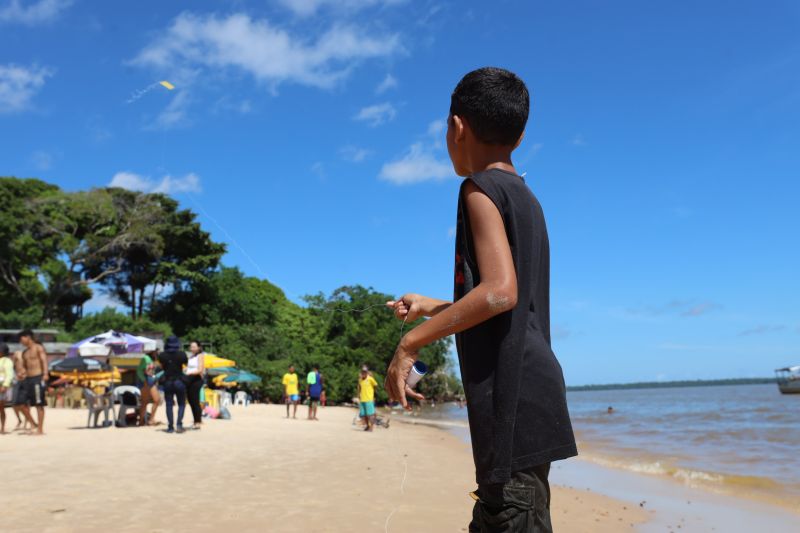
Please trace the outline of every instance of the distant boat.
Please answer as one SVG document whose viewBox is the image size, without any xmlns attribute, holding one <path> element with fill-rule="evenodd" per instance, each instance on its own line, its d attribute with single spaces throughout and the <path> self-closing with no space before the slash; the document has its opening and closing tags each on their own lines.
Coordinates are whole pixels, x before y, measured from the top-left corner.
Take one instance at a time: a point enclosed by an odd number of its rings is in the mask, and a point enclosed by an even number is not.
<svg viewBox="0 0 800 533">
<path fill-rule="evenodd" d="M 781 393 L 786 394 L 800 394 L 800 366 L 794 366 L 775 370 L 778 386 Z"/>
</svg>

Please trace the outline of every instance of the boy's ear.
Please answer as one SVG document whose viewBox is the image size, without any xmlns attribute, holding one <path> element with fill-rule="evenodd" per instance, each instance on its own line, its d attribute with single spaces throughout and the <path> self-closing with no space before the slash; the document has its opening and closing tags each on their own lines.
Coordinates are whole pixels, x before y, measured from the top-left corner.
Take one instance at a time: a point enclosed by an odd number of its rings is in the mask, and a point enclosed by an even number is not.
<svg viewBox="0 0 800 533">
<path fill-rule="evenodd" d="M 455 142 L 459 143 L 463 142 L 465 135 L 465 123 L 461 117 L 457 115 L 452 116 L 454 134 L 453 138 Z"/>
<path fill-rule="evenodd" d="M 524 129 L 519 138 L 512 149 L 512 151 L 517 149 L 519 147 L 523 140 L 525 136 L 525 131 Z"/>
</svg>

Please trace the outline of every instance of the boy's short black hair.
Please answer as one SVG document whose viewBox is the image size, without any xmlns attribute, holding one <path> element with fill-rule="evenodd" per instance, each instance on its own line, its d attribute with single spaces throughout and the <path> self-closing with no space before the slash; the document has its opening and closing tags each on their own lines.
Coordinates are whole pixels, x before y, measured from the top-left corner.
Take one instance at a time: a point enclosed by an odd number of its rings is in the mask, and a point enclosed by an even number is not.
<svg viewBox="0 0 800 533">
<path fill-rule="evenodd" d="M 494 67 L 485 67 L 470 72 L 463 77 L 454 90 L 451 97 L 450 115 L 456 115 L 466 120 L 478 140 L 484 143 L 494 145 L 514 145 L 523 133 L 528 119 L 530 102 L 529 93 L 525 84 L 517 75 L 505 69 Z"/>
<path fill-rule="evenodd" d="M 0 356 L 7 356 L 11 353 L 10 352 L 9 346 L 5 343 L 4 342 L 0 342 Z"/>
<path fill-rule="evenodd" d="M 29 337 L 31 340 L 36 341 L 35 337 L 33 333 L 30 329 L 23 329 L 19 334 L 19 338 L 25 337 Z"/>
</svg>

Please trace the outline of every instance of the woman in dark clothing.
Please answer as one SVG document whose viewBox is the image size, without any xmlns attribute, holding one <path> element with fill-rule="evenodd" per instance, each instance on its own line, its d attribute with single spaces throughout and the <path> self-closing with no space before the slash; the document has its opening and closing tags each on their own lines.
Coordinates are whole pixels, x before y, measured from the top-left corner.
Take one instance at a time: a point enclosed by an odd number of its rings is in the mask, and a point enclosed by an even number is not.
<svg viewBox="0 0 800 533">
<path fill-rule="evenodd" d="M 193 341 L 190 346 L 190 354 L 185 371 L 185 379 L 187 387 L 187 393 L 188 401 L 192 411 L 193 417 L 193 429 L 200 429 L 202 422 L 202 410 L 200 402 L 201 391 L 204 384 L 205 366 L 205 354 L 201 345 L 198 341 Z"/>
<path fill-rule="evenodd" d="M 188 360 L 186 354 L 183 350 L 179 337 L 171 336 L 166 340 L 165 351 L 160 354 L 158 358 L 163 370 L 163 384 L 168 422 L 168 433 L 175 432 L 173 405 L 177 403 L 178 408 L 177 427 L 177 433 L 183 433 L 183 419 L 186 401 L 186 385 L 183 380 L 183 366 L 188 364 Z"/>
</svg>

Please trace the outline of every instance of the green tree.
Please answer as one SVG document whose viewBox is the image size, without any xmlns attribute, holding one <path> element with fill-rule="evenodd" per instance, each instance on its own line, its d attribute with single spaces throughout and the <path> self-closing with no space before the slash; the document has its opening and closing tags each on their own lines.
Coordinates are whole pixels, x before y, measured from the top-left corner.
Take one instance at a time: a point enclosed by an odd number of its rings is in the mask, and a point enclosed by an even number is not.
<svg viewBox="0 0 800 533">
<path fill-rule="evenodd" d="M 223 267 L 199 279 L 196 279 L 159 301 L 153 309 L 152 314 L 157 320 L 170 320 L 178 334 L 185 334 L 193 329 L 221 324 L 270 326 L 275 322 L 278 305 L 286 301 L 284 294 L 278 287 L 265 280 L 245 276 L 237 267 Z"/>
<path fill-rule="evenodd" d="M 77 321 L 69 335 L 70 341 L 77 341 L 111 330 L 136 334 L 151 333 L 159 333 L 165 337 L 172 334 L 172 330 L 169 324 L 156 322 L 146 318 L 133 319 L 128 315 L 121 313 L 112 308 L 107 308 L 100 312 L 88 315 Z"/>
<path fill-rule="evenodd" d="M 4 177 L 0 179 L 0 270 L 0 313 L 10 315 L 2 320 L 7 321 L 19 316 L 21 310 L 25 308 L 26 323 L 38 315 L 37 323 L 42 320 L 44 313 L 45 288 L 39 277 L 40 267 L 45 261 L 57 255 L 56 249 L 48 242 L 40 242 L 34 233 L 34 228 L 38 213 L 33 205 L 35 199 L 59 194 L 59 188 L 39 180 Z"/>
<path fill-rule="evenodd" d="M 105 191 L 111 196 L 119 225 L 129 235 L 129 239 L 110 249 L 110 254 L 98 257 L 91 263 L 90 274 L 98 278 L 104 272 L 109 272 L 97 280 L 115 297 L 130 309 L 131 318 L 142 318 L 148 306 L 152 308 L 158 297 L 159 290 L 168 293 L 179 291 L 188 284 L 204 281 L 217 268 L 220 259 L 225 252 L 225 245 L 212 241 L 209 233 L 203 231 L 193 212 L 179 209 L 176 201 L 162 194 L 145 194 L 116 188 Z"/>
</svg>

